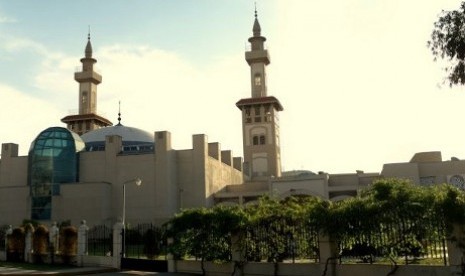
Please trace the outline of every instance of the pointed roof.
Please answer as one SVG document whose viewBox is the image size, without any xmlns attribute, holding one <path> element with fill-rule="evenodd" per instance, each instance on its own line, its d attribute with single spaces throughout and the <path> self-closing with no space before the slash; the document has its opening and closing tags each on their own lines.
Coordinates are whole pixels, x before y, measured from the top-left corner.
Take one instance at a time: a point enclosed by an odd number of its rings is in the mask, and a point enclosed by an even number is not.
<svg viewBox="0 0 465 276">
<path fill-rule="evenodd" d="M 85 50 L 85 57 L 88 58 L 92 58 L 92 47 L 90 39 L 90 31 L 88 35 L 88 40 Z"/>
<path fill-rule="evenodd" d="M 255 7 L 255 18 L 253 28 L 253 35 L 256 36 L 261 36 L 261 29 L 258 19 L 257 15 L 257 11 Z"/>
</svg>

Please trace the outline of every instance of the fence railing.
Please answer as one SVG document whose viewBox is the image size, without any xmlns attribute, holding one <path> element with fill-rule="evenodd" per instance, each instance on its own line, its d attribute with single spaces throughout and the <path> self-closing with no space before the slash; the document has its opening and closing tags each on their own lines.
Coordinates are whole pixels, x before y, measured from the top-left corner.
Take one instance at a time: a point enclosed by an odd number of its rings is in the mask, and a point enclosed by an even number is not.
<svg viewBox="0 0 465 276">
<path fill-rule="evenodd" d="M 255 225 L 247 228 L 245 243 L 246 261 L 287 262 L 319 262 L 319 243 L 318 232 L 302 222 L 295 222 L 288 224 L 287 222 L 278 220 L 270 223 Z"/>
<path fill-rule="evenodd" d="M 6 231 L 8 228 L 8 226 L 2 226 L 4 227 L 0 227 L 0 251 L 4 251 L 6 247 Z"/>
<path fill-rule="evenodd" d="M 113 248 L 113 244 L 112 227 L 105 225 L 98 225 L 93 227 L 88 230 L 87 238 L 88 246 L 88 254 L 95 256 L 112 256 Z"/>
<path fill-rule="evenodd" d="M 128 226 L 125 231 L 125 254 L 126 258 L 149 259 L 154 259 L 160 256 L 166 256 L 166 242 L 164 236 L 165 229 L 156 226 L 153 224 L 139 224 L 135 226 Z"/>
<path fill-rule="evenodd" d="M 393 223 L 383 224 L 379 225 L 377 231 L 355 235 L 348 232 L 338 242 L 340 257 L 340 262 L 360 262 L 364 263 L 383 262 L 397 262 L 407 264 L 418 263 L 447 265 L 447 257 L 446 234 L 444 223 L 440 221 L 429 220 L 433 217 L 426 220 L 420 218 L 416 219 L 404 219 L 406 218 L 393 219 Z"/>
</svg>

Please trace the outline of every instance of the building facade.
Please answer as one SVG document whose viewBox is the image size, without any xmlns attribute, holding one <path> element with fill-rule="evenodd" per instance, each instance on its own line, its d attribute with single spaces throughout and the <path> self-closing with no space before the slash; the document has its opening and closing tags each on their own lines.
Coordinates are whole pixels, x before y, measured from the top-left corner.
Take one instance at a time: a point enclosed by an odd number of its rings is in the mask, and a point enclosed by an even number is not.
<svg viewBox="0 0 465 276">
<path fill-rule="evenodd" d="M 256 12 L 250 41 L 251 47 L 245 54 L 245 59 L 250 67 L 251 96 L 237 101 L 236 106 L 241 110 L 244 158 L 234 156 L 230 150 L 222 150 L 218 142 L 209 142 L 207 136 L 202 134 L 192 136 L 192 148 L 179 150 L 172 147 L 170 131 L 149 132 L 122 124 L 120 113 L 116 126 L 97 113 L 97 86 L 102 80 L 102 76 L 94 70 L 93 65 L 98 61 L 93 57 L 90 35 L 85 48 L 85 56 L 81 59 L 82 71 L 76 72 L 73 78 L 79 83 L 78 96 L 79 113 L 65 117 L 61 120 L 67 127 L 51 127 L 41 132 L 31 144 L 28 156 L 18 156 L 19 146 L 13 143 L 1 144 L 0 175 L 0 225 L 7 224 L 18 225 L 25 219 L 32 219 L 48 224 L 52 222 L 69 220 L 76 226 L 83 218 L 91 225 L 106 223 L 111 224 L 122 218 L 128 223 L 163 223 L 183 208 L 209 207 L 215 204 L 232 205 L 253 204 L 263 195 L 272 194 L 282 198 L 292 195 L 311 195 L 335 201 L 355 196 L 360 189 L 366 187 L 379 177 L 397 177 L 408 178 L 420 185 L 430 185 L 447 182 L 463 189 L 465 184 L 465 160 L 442 161 L 440 152 L 418 153 L 407 163 L 385 164 L 381 173 L 366 173 L 362 171 L 346 174 L 315 173 L 306 170 L 282 172 L 281 160 L 280 133 L 278 113 L 284 110 L 278 99 L 267 94 L 266 68 L 270 63 L 270 55 L 264 44 L 266 40 L 262 33 Z"/>
</svg>

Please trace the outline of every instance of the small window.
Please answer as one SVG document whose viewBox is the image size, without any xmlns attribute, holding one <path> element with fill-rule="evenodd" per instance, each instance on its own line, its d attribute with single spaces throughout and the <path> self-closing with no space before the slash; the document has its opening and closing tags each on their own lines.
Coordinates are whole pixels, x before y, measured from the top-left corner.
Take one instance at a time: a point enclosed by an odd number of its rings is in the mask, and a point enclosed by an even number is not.
<svg viewBox="0 0 465 276">
<path fill-rule="evenodd" d="M 254 83 L 255 81 L 255 86 L 261 86 L 261 77 L 258 73 L 256 76 L 255 74 Z"/>
<path fill-rule="evenodd" d="M 250 116 L 251 114 L 250 113 L 250 109 L 248 106 L 246 109 L 245 107 L 245 112 L 246 116 Z"/>
<path fill-rule="evenodd" d="M 84 105 L 87 101 L 87 93 L 85 90 L 82 94 L 82 103 L 84 103 Z"/>
<path fill-rule="evenodd" d="M 261 117 L 255 117 L 255 122 L 261 122 Z"/>
<path fill-rule="evenodd" d="M 259 137 L 257 136 L 253 136 L 253 145 L 258 145 L 259 143 Z"/>
<path fill-rule="evenodd" d="M 265 137 L 266 136 L 262 135 L 260 137 L 260 145 L 265 145 L 266 142 Z"/>
<path fill-rule="evenodd" d="M 253 108 L 255 109 L 254 112 L 255 110 L 255 115 L 258 116 L 261 114 L 260 110 L 260 106 Z"/>
<path fill-rule="evenodd" d="M 245 121 L 245 123 L 252 123 L 252 119 L 250 118 L 246 118 Z"/>
</svg>

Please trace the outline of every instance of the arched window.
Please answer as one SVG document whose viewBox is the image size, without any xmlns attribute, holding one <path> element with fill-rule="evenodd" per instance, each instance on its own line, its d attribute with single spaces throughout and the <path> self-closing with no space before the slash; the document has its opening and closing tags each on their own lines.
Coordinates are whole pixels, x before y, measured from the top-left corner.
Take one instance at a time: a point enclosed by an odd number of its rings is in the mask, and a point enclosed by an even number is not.
<svg viewBox="0 0 465 276">
<path fill-rule="evenodd" d="M 257 136 L 253 136 L 253 145 L 258 145 L 259 143 L 259 137 Z"/>
<path fill-rule="evenodd" d="M 260 135 L 260 139 L 259 137 L 260 141 L 260 145 L 265 145 L 266 143 L 265 135 Z"/>
<path fill-rule="evenodd" d="M 261 80 L 261 76 L 260 74 L 256 74 L 254 77 L 254 82 L 255 86 L 261 86 L 262 81 Z"/>
</svg>

